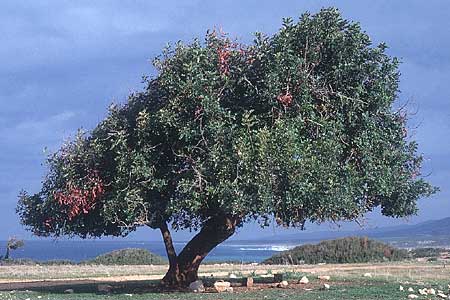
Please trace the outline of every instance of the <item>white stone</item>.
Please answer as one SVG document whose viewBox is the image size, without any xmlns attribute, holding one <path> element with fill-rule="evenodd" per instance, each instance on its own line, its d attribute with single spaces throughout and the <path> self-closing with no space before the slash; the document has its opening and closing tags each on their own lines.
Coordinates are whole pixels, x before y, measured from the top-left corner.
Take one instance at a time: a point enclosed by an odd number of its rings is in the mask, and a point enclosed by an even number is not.
<svg viewBox="0 0 450 300">
<path fill-rule="evenodd" d="M 404 291 L 404 287 L 400 285 L 399 288 L 400 291 Z"/>
<path fill-rule="evenodd" d="M 305 276 L 304 276 L 300 279 L 299 283 L 302 284 L 308 284 L 309 283 L 309 279 Z"/>
<path fill-rule="evenodd" d="M 446 295 L 442 293 L 438 293 L 437 296 L 441 298 L 446 299 L 448 298 L 447 295 Z"/>
<path fill-rule="evenodd" d="M 421 289 L 418 290 L 418 291 L 420 295 L 428 295 L 427 289 L 425 288 Z"/>
<path fill-rule="evenodd" d="M 414 292 L 414 289 L 411 287 L 409 287 L 407 291 L 410 292 Z"/>
<path fill-rule="evenodd" d="M 253 277 L 247 277 L 244 284 L 245 284 L 246 287 L 253 287 L 254 283 L 254 281 Z"/>
<path fill-rule="evenodd" d="M 230 280 L 231 279 L 236 279 L 237 277 L 238 276 L 232 273 L 229 275 Z"/>
<path fill-rule="evenodd" d="M 429 288 L 428 290 L 427 288 L 427 293 L 433 295 L 437 294 L 436 293 L 435 289 L 431 288 Z"/>
<path fill-rule="evenodd" d="M 408 299 L 416 299 L 420 296 L 418 296 L 414 294 L 409 294 L 408 297 Z"/>
<path fill-rule="evenodd" d="M 197 293 L 201 293 L 205 291 L 205 288 L 202 281 L 201 280 L 197 280 L 193 282 L 189 285 L 189 288 L 192 292 Z"/>
<path fill-rule="evenodd" d="M 324 284 L 324 288 L 326 289 L 330 289 L 330 285 L 328 284 Z"/>
<path fill-rule="evenodd" d="M 366 273 L 362 276 L 365 277 L 371 278 L 372 276 L 372 274 L 370 273 Z"/>
<path fill-rule="evenodd" d="M 64 292 L 64 293 L 69 294 L 73 294 L 74 292 L 74 290 L 72 289 L 66 289 Z"/>
<path fill-rule="evenodd" d="M 280 282 L 281 287 L 287 287 L 288 286 L 288 282 L 285 280 L 284 280 Z"/>
<path fill-rule="evenodd" d="M 231 288 L 231 283 L 226 281 L 217 281 L 214 283 L 214 287 L 217 292 L 220 293 L 229 291 L 229 288 Z"/>
</svg>

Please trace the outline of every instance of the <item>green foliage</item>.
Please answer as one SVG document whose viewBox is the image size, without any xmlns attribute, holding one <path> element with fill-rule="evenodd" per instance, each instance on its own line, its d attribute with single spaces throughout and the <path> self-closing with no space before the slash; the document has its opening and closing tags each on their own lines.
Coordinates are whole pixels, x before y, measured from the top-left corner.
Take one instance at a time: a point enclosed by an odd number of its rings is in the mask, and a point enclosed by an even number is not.
<svg viewBox="0 0 450 300">
<path fill-rule="evenodd" d="M 265 264 L 298 264 L 337 263 L 351 263 L 374 262 L 389 260 L 390 261 L 396 261 L 409 258 L 409 253 L 405 250 L 397 249 L 386 244 L 365 238 L 354 237 L 323 241 L 316 245 L 306 245 L 295 247 L 295 248 L 275 255 L 263 262 Z"/>
<path fill-rule="evenodd" d="M 449 253 L 449 249 L 441 248 L 415 248 L 417 249 L 413 249 L 410 251 L 411 255 L 413 258 L 438 257 L 443 253 Z"/>
<path fill-rule="evenodd" d="M 16 250 L 24 246 L 25 245 L 23 240 L 12 237 L 14 238 L 10 238 L 7 242 L 7 248 L 9 248 L 11 250 Z"/>
<path fill-rule="evenodd" d="M 79 264 L 96 265 L 152 265 L 150 264 L 156 265 L 167 264 L 167 260 L 164 258 L 145 249 L 133 248 L 128 248 L 114 251 L 100 255 L 92 259 L 80 262 Z M 78 263 L 68 260 L 58 260 L 38 261 L 24 258 L 26 259 L 9 259 L 1 261 L 0 265 L 37 265 L 35 264 L 44 265 L 72 265 Z"/>
<path fill-rule="evenodd" d="M 0 260 L 9 260 L 10 258 L 10 251 L 12 250 L 16 250 L 24 246 L 25 245 L 23 240 L 15 238 L 16 237 L 13 237 L 9 238 L 6 244 L 6 249 L 5 254 L 4 256 L 0 256 Z"/>
<path fill-rule="evenodd" d="M 84 264 L 90 264 L 113 265 L 154 265 L 167 264 L 167 261 L 162 257 L 158 255 L 152 253 L 145 249 L 133 248 L 123 249 L 117 250 L 98 256 L 94 259 L 82 262 Z"/>
<path fill-rule="evenodd" d="M 37 235 L 77 235 L 82 236 L 125 235 L 142 225 L 158 228 L 162 222 L 170 222 L 175 229 L 201 227 L 204 222 L 217 216 L 230 216 L 243 222 L 256 218 L 265 227 L 273 217 L 280 226 L 302 226 L 306 220 L 314 222 L 352 220 L 377 207 L 387 216 L 400 217 L 417 213 L 416 200 L 437 191 L 420 177 L 421 155 L 417 154 L 417 144 L 406 135 L 406 115 L 401 111 L 393 111 L 393 103 L 397 99 L 399 78 L 398 59 L 387 56 L 385 44 L 373 46 L 368 35 L 361 30 L 359 24 L 345 21 L 336 9 L 324 9 L 315 15 L 303 14 L 297 23 L 290 19 L 285 20 L 281 29 L 271 37 L 256 33 L 253 43 L 246 45 L 238 44 L 222 33 L 209 32 L 204 42 L 196 40 L 189 44 L 178 43 L 173 47 L 168 47 L 154 62 L 159 75 L 146 80 L 147 86 L 144 91 L 130 95 L 127 104 L 110 106 L 109 115 L 89 133 L 80 132 L 77 137 L 48 158 L 48 172 L 40 192 L 35 194 L 21 193 L 17 211 L 23 224 Z"/>
<path fill-rule="evenodd" d="M 60 259 L 54 260 L 43 261 L 39 261 L 27 258 L 21 258 L 17 259 L 9 259 L 0 261 L 0 265 L 13 265 L 11 266 L 18 265 L 53 265 L 57 266 L 66 265 L 72 265 L 77 264 L 73 262 L 73 261 Z"/>
</svg>

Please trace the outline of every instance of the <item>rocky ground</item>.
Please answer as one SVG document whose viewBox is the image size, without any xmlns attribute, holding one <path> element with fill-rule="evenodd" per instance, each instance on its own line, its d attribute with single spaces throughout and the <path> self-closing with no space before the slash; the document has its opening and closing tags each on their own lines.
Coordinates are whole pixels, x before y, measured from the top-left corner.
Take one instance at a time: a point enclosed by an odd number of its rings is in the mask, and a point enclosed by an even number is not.
<svg viewBox="0 0 450 300">
<path fill-rule="evenodd" d="M 158 283 L 166 270 L 167 266 L 99 266 L 79 265 L 45 266 L 36 265 L 0 266 L 0 299 L 127 299 L 131 297 L 135 299 L 277 299 L 285 297 L 289 299 L 341 299 L 337 294 L 346 299 L 426 299 L 441 299 L 449 295 L 448 286 L 450 279 L 450 269 L 444 262 L 403 262 L 401 263 L 311 265 L 291 266 L 257 265 L 232 265 L 228 264 L 204 265 L 200 271 L 201 281 L 189 289 L 174 293 L 161 289 Z"/>
</svg>

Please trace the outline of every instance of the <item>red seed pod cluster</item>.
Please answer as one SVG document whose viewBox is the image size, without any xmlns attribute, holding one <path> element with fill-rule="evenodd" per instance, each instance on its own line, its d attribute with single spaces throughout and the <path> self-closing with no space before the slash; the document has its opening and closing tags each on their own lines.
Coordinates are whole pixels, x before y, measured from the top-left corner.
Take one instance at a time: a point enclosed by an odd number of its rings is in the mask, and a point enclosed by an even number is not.
<svg viewBox="0 0 450 300">
<path fill-rule="evenodd" d="M 229 60 L 231 53 L 229 47 L 225 46 L 217 49 L 218 56 L 219 70 L 221 74 L 226 76 L 229 75 L 230 68 L 229 65 Z"/>
<path fill-rule="evenodd" d="M 51 229 L 53 225 L 52 224 L 54 220 L 54 219 L 50 217 L 44 220 L 44 225 L 46 228 Z"/>
<path fill-rule="evenodd" d="M 284 107 L 289 106 L 292 102 L 293 97 L 292 96 L 289 92 L 284 93 L 286 94 L 282 94 L 277 97 L 277 99 Z"/>
<path fill-rule="evenodd" d="M 406 138 L 408 135 L 408 129 L 405 127 L 403 127 L 402 130 L 403 138 Z"/>
<path fill-rule="evenodd" d="M 194 115 L 194 119 L 197 120 L 202 116 L 203 112 L 203 108 L 201 106 L 197 106 L 197 108 L 195 110 Z"/>
<path fill-rule="evenodd" d="M 55 200 L 62 206 L 67 207 L 67 216 L 70 221 L 82 213 L 87 214 L 94 208 L 96 204 L 98 199 L 104 194 L 104 185 L 102 181 L 97 172 L 92 172 L 88 177 L 88 184 L 89 188 L 82 188 L 70 182 L 67 185 L 66 192 L 59 192 L 55 193 Z"/>
</svg>

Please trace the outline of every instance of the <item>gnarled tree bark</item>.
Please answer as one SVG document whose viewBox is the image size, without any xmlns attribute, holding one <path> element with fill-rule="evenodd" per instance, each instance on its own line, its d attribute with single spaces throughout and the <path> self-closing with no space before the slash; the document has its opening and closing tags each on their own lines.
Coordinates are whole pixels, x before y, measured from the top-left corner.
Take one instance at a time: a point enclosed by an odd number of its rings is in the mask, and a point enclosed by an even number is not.
<svg viewBox="0 0 450 300">
<path fill-rule="evenodd" d="M 169 257 L 169 269 L 161 282 L 167 286 L 176 286 L 183 287 L 187 286 L 192 282 L 198 279 L 198 270 L 201 263 L 211 250 L 234 234 L 239 221 L 239 219 L 228 216 L 218 216 L 210 219 L 206 222 L 198 234 L 190 241 L 185 246 L 178 256 L 173 257 L 174 250 L 172 240 L 169 241 L 163 236 L 170 237 L 169 231 L 161 229 L 166 247 L 167 253 Z"/>
</svg>

